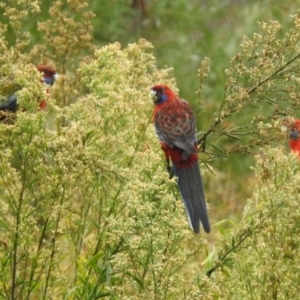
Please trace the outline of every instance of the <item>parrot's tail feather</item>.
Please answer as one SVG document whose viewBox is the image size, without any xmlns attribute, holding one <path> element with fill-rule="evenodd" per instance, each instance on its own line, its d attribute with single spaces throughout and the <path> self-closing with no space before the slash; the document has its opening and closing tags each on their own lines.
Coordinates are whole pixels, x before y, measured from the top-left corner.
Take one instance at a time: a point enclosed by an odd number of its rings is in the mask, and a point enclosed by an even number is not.
<svg viewBox="0 0 300 300">
<path fill-rule="evenodd" d="M 178 184 L 185 206 L 190 225 L 192 229 L 195 233 L 200 233 L 200 221 L 206 233 L 210 233 L 210 227 L 205 198 L 203 185 L 199 166 L 198 162 L 194 162 L 191 166 L 183 168 L 178 168 L 174 167 L 176 176 L 178 176 Z"/>
</svg>

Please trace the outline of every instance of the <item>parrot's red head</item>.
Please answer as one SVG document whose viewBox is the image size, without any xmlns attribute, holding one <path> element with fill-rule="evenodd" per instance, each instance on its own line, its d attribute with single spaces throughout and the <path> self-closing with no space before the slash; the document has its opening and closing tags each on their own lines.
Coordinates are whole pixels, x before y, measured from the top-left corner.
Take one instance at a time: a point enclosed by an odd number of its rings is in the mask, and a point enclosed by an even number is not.
<svg viewBox="0 0 300 300">
<path fill-rule="evenodd" d="M 163 84 L 159 84 L 154 86 L 151 88 L 150 94 L 153 99 L 154 104 L 160 104 L 164 103 L 169 100 L 176 99 L 177 97 L 177 96 L 167 85 Z"/>
<path fill-rule="evenodd" d="M 49 85 L 53 85 L 56 79 L 57 81 L 58 76 L 55 70 L 52 68 L 48 66 L 44 65 L 39 65 L 37 68 L 39 72 L 43 73 L 43 78 L 42 76 L 41 82 L 43 82 Z"/>
</svg>

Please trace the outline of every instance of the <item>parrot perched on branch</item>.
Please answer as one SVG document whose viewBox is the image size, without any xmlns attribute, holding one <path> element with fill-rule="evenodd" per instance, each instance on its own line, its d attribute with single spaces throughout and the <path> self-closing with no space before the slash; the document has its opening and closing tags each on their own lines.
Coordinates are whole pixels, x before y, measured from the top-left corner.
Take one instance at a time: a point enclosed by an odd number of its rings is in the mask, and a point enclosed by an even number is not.
<svg viewBox="0 0 300 300">
<path fill-rule="evenodd" d="M 37 68 L 39 72 L 43 73 L 43 76 L 40 81 L 48 85 L 53 85 L 53 84 L 57 78 L 57 76 L 56 71 L 52 68 L 48 66 L 42 65 L 41 65 L 37 67 Z M 18 108 L 18 104 L 17 97 L 14 93 L 8 97 L 6 101 L 0 104 L 0 111 L 16 112 Z M 43 101 L 40 101 L 39 106 L 41 109 L 45 109 L 46 105 L 46 104 L 45 100 L 41 100 Z M 48 89 L 47 92 L 48 94 Z"/>
<path fill-rule="evenodd" d="M 178 186 L 184 203 L 190 226 L 195 233 L 200 233 L 200 222 L 206 233 L 210 233 L 210 225 L 207 211 L 203 185 L 198 160 L 197 151 L 196 128 L 195 118 L 190 104 L 176 95 L 167 85 L 160 84 L 151 87 L 151 95 L 154 102 L 153 121 L 156 132 L 161 143 L 161 147 L 165 155 L 169 169 L 170 160 L 171 158 L 173 171 L 178 178 Z"/>
</svg>

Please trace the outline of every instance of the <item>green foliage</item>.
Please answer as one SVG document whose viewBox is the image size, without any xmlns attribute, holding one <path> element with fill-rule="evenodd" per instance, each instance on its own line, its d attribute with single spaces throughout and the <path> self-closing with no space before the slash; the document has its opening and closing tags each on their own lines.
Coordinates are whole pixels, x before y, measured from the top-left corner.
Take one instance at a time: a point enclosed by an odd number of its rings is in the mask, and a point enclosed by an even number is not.
<svg viewBox="0 0 300 300">
<path fill-rule="evenodd" d="M 264 148 L 264 157 L 258 157 L 255 170 L 258 182 L 253 195 L 245 208 L 243 219 L 238 229 L 225 238 L 219 250 L 216 262 L 208 272 L 211 279 L 221 288 L 219 298 L 224 299 L 297 299 L 299 292 L 295 284 L 299 279 L 299 248 L 300 244 L 299 235 L 300 216 L 299 205 L 299 182 L 300 178 L 298 158 L 293 155 L 286 156 L 281 149 Z"/>
<path fill-rule="evenodd" d="M 206 112 L 213 111 L 212 117 L 202 118 L 207 124 L 199 134 L 199 145 L 205 150 L 201 157 L 207 165 L 230 154 L 246 153 L 258 146 L 263 146 L 264 157 L 258 158 L 255 170 L 257 181 L 253 196 L 246 207 L 243 220 L 232 233 L 224 233 L 223 240 L 201 265 L 208 242 L 201 238 L 195 238 L 188 227 L 182 203 L 179 198 L 175 181 L 169 179 L 164 167 L 162 154 L 151 124 L 152 103 L 148 95 L 150 86 L 162 81 L 177 89 L 172 69 L 158 68 L 154 52 L 158 58 L 168 48 L 168 63 L 174 67 L 180 83 L 191 72 L 194 79 L 182 90 L 188 94 L 198 86 L 197 114 L 202 117 L 203 107 L 199 104 L 217 80 L 216 63 L 225 70 L 223 56 L 230 50 L 221 46 L 223 40 L 215 47 L 210 28 L 215 28 L 217 21 L 212 21 L 203 30 L 208 50 L 221 56 L 210 64 L 201 51 L 199 38 L 188 44 L 185 33 L 202 25 L 206 12 L 196 1 L 153 1 L 136 21 L 128 0 L 126 7 L 118 1 L 103 1 L 99 18 L 93 21 L 101 30 L 112 19 L 107 31 L 93 34 L 103 43 L 114 38 L 124 43 L 126 30 L 131 27 L 133 40 L 138 35 L 133 25 L 139 22 L 140 33 L 154 41 L 155 47 L 143 38 L 122 48 L 119 42 L 96 47 L 92 39 L 92 19 L 94 15 L 89 9 L 88 1 L 54 1 L 49 11 L 49 19 L 42 18 L 40 2 L 19 1 L 1 3 L 6 18 L 0 25 L 0 92 L 2 100 L 12 93 L 17 93 L 21 108 L 12 124 L 0 124 L 0 200 L 1 204 L 0 233 L 0 294 L 3 299 L 250 299 L 292 299 L 298 297 L 292 283 L 298 281 L 298 228 L 298 163 L 293 156 L 285 156 L 281 149 L 265 148 L 285 140 L 279 128 L 299 107 L 299 13 L 289 20 L 289 30 L 282 30 L 278 22 L 261 22 L 259 31 L 250 38 L 245 37 L 240 52 L 234 56 L 226 70 L 225 88 L 215 94 L 223 97 L 221 102 L 207 100 Z M 57 68 L 60 78 L 47 96 L 34 65 L 39 63 L 49 64 Z M 43 20 L 36 26 L 43 37 L 31 48 L 33 36 L 25 30 L 25 22 L 34 16 Z M 48 111 L 38 111 L 38 100 L 48 97 Z M 217 191 L 214 177 L 207 189 L 210 201 Z M 217 18 L 223 5 L 214 3 L 216 9 L 213 14 Z M 180 24 L 182 31 L 173 39 L 176 24 Z M 129 25 L 120 17 L 120 12 L 131 20 Z M 203 272 L 203 263 L 208 267 L 207 277 Z M 97 12 L 94 1 L 90 6 Z M 243 177 L 243 186 L 249 182 Z M 204 171 L 205 179 L 211 175 Z"/>
<path fill-rule="evenodd" d="M 118 298 L 122 299 L 158 298 L 170 299 L 176 295 L 190 295 L 199 293 L 197 286 L 193 284 L 197 277 L 185 276 L 187 269 L 196 270 L 198 265 L 193 264 L 193 257 L 205 248 L 204 241 L 194 241 L 192 232 L 185 226 L 186 218 L 181 201 L 174 201 L 178 196 L 174 181 L 169 179 L 161 159 L 162 155 L 151 122 L 152 104 L 148 96 L 150 85 L 163 81 L 174 87 L 174 80 L 170 69 L 158 70 L 148 42 L 141 40 L 137 43 L 128 45 L 123 51 L 118 43 L 112 44 L 95 51 L 93 60 L 89 62 L 84 58 L 73 67 L 82 84 L 86 85 L 89 93 L 80 95 L 74 104 L 64 107 L 60 100 L 66 97 L 71 86 L 67 73 L 61 77 L 51 92 L 47 112 L 39 111 L 37 100 L 45 96 L 36 70 L 19 51 L 17 62 L 9 56 L 10 50 L 6 49 L 6 63 L 3 67 L 3 78 L 10 78 L 20 85 L 19 103 L 27 111 L 19 111 L 13 125 L 0 124 L 1 137 L 0 154 L 1 223 L 1 263 L 0 280 L 2 295 L 6 299 L 55 298 L 78 299 Z M 53 51 L 53 57 L 69 59 L 64 66 L 72 65 L 73 55 L 78 55 L 77 49 L 65 55 L 65 45 L 61 45 L 62 51 Z M 64 32 L 69 36 L 69 24 L 58 23 L 60 33 Z M 60 121 L 53 130 L 53 120 L 67 120 L 64 127 Z M 55 32 L 53 28 L 49 32 L 49 40 L 54 39 L 50 33 Z M 82 14 L 87 21 L 88 15 Z"/>
<path fill-rule="evenodd" d="M 266 145 L 281 139 L 280 126 L 283 117 L 291 116 L 300 106 L 299 98 L 300 94 L 298 73 L 300 53 L 299 43 L 300 35 L 300 18 L 298 13 L 294 18 L 290 29 L 282 39 L 278 33 L 281 28 L 280 23 L 273 21 L 260 23 L 261 29 L 259 33 L 254 33 L 252 39 L 244 36 L 244 41 L 241 45 L 241 52 L 235 55 L 232 59 L 229 67 L 226 71 L 227 78 L 222 102 L 215 112 L 208 129 L 204 133 L 199 143 L 205 146 L 204 142 L 212 146 L 219 151 L 211 156 L 226 155 L 232 152 L 247 152 L 253 147 L 260 145 Z M 199 77 L 201 84 L 207 75 L 207 61 L 204 61 L 199 72 Z M 224 137 L 228 140 L 230 147 L 224 147 Z M 213 139 L 213 143 L 208 142 Z M 223 145 L 224 149 L 220 149 Z"/>
</svg>

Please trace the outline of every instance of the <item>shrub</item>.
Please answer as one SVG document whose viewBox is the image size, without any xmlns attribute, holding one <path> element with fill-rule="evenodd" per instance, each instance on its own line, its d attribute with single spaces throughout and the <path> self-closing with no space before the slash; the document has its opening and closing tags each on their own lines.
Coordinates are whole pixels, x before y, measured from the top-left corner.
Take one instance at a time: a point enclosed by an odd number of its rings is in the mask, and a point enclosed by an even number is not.
<svg viewBox="0 0 300 300">
<path fill-rule="evenodd" d="M 263 148 L 264 155 L 257 158 L 255 172 L 259 182 L 255 187 L 253 195 L 245 208 L 242 222 L 236 230 L 223 240 L 219 249 L 216 262 L 208 272 L 208 274 L 215 284 L 219 286 L 221 299 L 297 299 L 299 292 L 295 284 L 299 279 L 299 227 L 300 223 L 299 198 L 299 190 L 298 183 L 300 179 L 298 158 L 293 155 L 286 156 L 281 149 Z"/>
<path fill-rule="evenodd" d="M 94 15 L 89 12 L 87 1 L 54 1 L 49 12 L 51 20 L 39 24 L 38 28 L 43 34 L 43 41 L 30 49 L 30 34 L 23 29 L 26 19 L 39 13 L 39 2 L 12 1 L 2 4 L 9 26 L 0 23 L 0 60 L 1 100 L 16 92 L 21 108 L 12 124 L 0 124 L 0 191 L 1 195 L 0 244 L 0 296 L 7 299 L 96 299 L 100 298 L 119 299 L 205 299 L 295 298 L 296 292 L 291 283 L 298 280 L 297 269 L 298 179 L 298 164 L 293 156 L 285 156 L 282 150 L 264 147 L 282 141 L 284 136 L 280 131 L 282 117 L 287 118 L 299 107 L 299 13 L 294 16 L 290 31 L 283 37 L 278 22 L 261 23 L 261 31 L 244 40 L 241 52 L 232 59 L 226 72 L 227 78 L 223 100 L 213 116 L 208 128 L 199 133 L 199 144 L 207 154 L 205 163 L 230 154 L 248 152 L 254 147 L 263 146 L 264 158 L 259 158 L 255 169 L 258 180 L 256 191 L 245 210 L 244 219 L 235 231 L 226 236 L 216 252 L 216 261 L 213 252 L 205 261 L 208 267 L 207 276 L 203 275 L 201 263 L 208 241 L 194 237 L 187 224 L 183 206 L 179 198 L 175 180 L 170 180 L 163 164 L 163 157 L 151 123 L 153 105 L 148 97 L 149 89 L 154 83 L 163 82 L 177 89 L 171 68 L 157 69 L 151 43 L 143 39 L 122 48 L 118 42 L 99 48 L 93 45 L 91 19 Z M 39 80 L 39 75 L 32 62 L 54 64 L 62 76 L 47 96 Z M 199 74 L 200 87 L 197 95 L 202 95 L 201 87 L 209 69 L 208 59 L 203 59 Z M 37 100 L 47 97 L 48 111 L 39 111 Z M 9 31 L 14 33 L 16 47 L 11 47 L 4 37 Z"/>
</svg>

